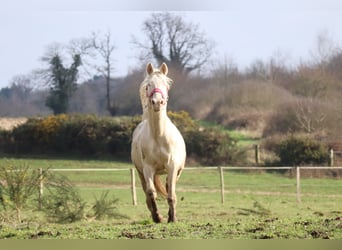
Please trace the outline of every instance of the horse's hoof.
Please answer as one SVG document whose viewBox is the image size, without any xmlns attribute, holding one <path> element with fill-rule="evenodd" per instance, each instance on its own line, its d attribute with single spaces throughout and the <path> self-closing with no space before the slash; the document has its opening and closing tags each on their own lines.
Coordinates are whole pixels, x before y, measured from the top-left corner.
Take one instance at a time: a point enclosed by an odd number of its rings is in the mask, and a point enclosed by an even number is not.
<svg viewBox="0 0 342 250">
<path fill-rule="evenodd" d="M 173 223 L 177 222 L 177 220 L 174 216 L 174 218 L 168 218 L 168 223 Z"/>
<path fill-rule="evenodd" d="M 161 216 L 153 216 L 153 221 L 156 223 L 161 223 L 163 221 L 163 217 Z"/>
</svg>

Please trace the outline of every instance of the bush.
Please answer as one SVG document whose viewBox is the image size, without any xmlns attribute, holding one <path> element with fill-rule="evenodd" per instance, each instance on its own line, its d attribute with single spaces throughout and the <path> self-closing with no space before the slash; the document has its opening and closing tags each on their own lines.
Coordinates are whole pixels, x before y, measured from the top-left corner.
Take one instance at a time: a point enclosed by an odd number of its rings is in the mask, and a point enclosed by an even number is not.
<svg viewBox="0 0 342 250">
<path fill-rule="evenodd" d="M 206 128 L 199 131 L 189 131 L 183 134 L 186 142 L 188 155 L 198 160 L 201 164 L 208 165 L 235 163 L 239 162 L 242 158 L 241 156 L 243 152 L 239 150 L 236 146 L 235 140 L 231 139 L 228 134 L 225 134 L 215 129 L 210 128 Z"/>
<path fill-rule="evenodd" d="M 85 217 L 85 209 L 86 203 L 82 199 L 78 191 L 67 178 L 61 175 L 55 175 L 49 174 L 46 180 L 46 184 L 48 192 L 48 194 L 44 195 L 42 202 L 43 211 L 50 221 L 61 223 L 68 223 L 75 222 L 81 220 Z"/>
<path fill-rule="evenodd" d="M 340 112 L 337 110 L 338 104 L 330 101 L 323 101 L 307 99 L 299 99 L 297 98 L 278 107 L 269 118 L 266 126 L 263 132 L 264 137 L 280 133 L 294 133 L 327 134 L 335 133 L 339 130 L 340 118 L 341 120 Z"/>
<path fill-rule="evenodd" d="M 190 131 L 198 130 L 199 129 L 199 125 L 195 120 L 190 117 L 189 113 L 182 111 L 176 112 L 168 111 L 168 115 L 169 117 L 178 129 L 183 133 Z"/>
<path fill-rule="evenodd" d="M 22 222 L 21 221 L 22 210 L 28 205 L 28 201 L 34 197 L 35 193 L 37 193 L 37 189 L 39 181 L 39 177 L 38 172 L 35 172 L 26 165 L 18 166 L 11 165 L 10 163 L 0 167 L 0 203 L 5 211 L 9 211 L 14 210 L 16 213 L 16 218 L 18 222 Z"/>
<path fill-rule="evenodd" d="M 280 159 L 280 163 L 284 165 L 300 165 L 309 164 L 311 165 L 316 164 L 321 165 L 327 163 L 329 159 L 328 150 L 327 146 L 315 140 L 308 137 L 298 136 L 292 136 L 288 138 L 281 141 L 275 148 L 276 153 Z"/>
<path fill-rule="evenodd" d="M 7 134 L 3 133 L 1 137 L 4 139 L 1 146 L 3 151 L 9 153 L 63 153 L 72 154 L 76 153 L 89 155 L 106 154 L 115 154 L 125 157 L 129 156 L 131 139 L 132 132 L 138 122 L 136 118 L 129 118 L 123 117 L 119 118 L 105 117 L 97 117 L 93 115 L 60 115 L 56 116 L 49 116 L 45 118 L 35 118 L 29 119 L 26 123 L 19 126 Z"/>
<path fill-rule="evenodd" d="M 234 163 L 241 162 L 241 159 L 245 158 L 242 151 L 236 146 L 236 141 L 223 131 L 219 129 L 208 127 L 207 128 L 203 127 L 197 122 L 191 118 L 187 112 L 182 111 L 180 112 L 168 112 L 168 114 L 173 123 L 175 124 L 182 134 L 186 143 L 187 153 L 188 156 L 197 159 L 201 164 L 208 165 Z"/>
<path fill-rule="evenodd" d="M 139 117 L 99 117 L 92 115 L 59 115 L 57 116 L 50 116 L 43 118 L 36 118 L 30 119 L 25 123 L 6 133 L 0 133 L 0 138 L 3 138 L 1 148 L 4 152 L 11 153 L 35 153 L 42 154 L 46 153 L 53 154 L 80 154 L 90 156 L 109 154 L 129 160 L 132 135 L 133 131 L 142 118 Z M 228 134 L 218 129 L 202 127 L 199 123 L 191 118 L 187 112 L 182 111 L 180 112 L 168 112 L 169 117 L 175 124 L 182 134 L 186 143 L 188 156 L 195 158 L 202 164 L 212 164 L 235 163 L 243 157 L 238 149 L 234 140 L 230 138 Z"/>
<path fill-rule="evenodd" d="M 109 191 L 105 191 L 101 194 L 100 198 L 95 197 L 95 203 L 93 207 L 92 206 L 93 214 L 93 218 L 97 220 L 99 220 L 107 218 L 128 218 L 128 217 L 119 213 L 116 206 L 118 199 L 114 197 L 108 197 L 109 193 Z"/>
<path fill-rule="evenodd" d="M 44 179 L 46 190 L 42 200 L 42 210 L 49 221 L 57 223 L 71 223 L 86 219 L 89 220 L 98 220 L 108 218 L 127 218 L 127 216 L 120 214 L 116 206 L 118 199 L 114 197 L 109 197 L 109 191 L 106 191 L 101 194 L 100 198 L 95 197 L 95 203 L 87 204 L 82 198 L 77 188 L 72 184 L 68 178 L 62 175 L 47 171 L 44 176 Z M 90 206 L 90 212 L 87 213 L 88 206 Z"/>
</svg>

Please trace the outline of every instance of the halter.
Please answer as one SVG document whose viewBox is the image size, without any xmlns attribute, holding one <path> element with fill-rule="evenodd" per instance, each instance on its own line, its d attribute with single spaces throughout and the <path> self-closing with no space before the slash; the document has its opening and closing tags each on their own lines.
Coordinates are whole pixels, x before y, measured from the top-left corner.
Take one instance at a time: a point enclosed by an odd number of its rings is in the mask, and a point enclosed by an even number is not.
<svg viewBox="0 0 342 250">
<path fill-rule="evenodd" d="M 159 72 L 154 72 L 150 75 L 160 75 L 164 76 L 164 79 L 161 80 L 165 81 L 163 83 L 166 87 L 167 88 L 166 93 L 161 89 L 157 87 L 153 89 L 152 90 L 149 94 L 147 91 L 147 86 L 146 89 L 146 96 L 147 98 L 151 98 L 155 93 L 160 93 L 163 99 L 167 101 L 168 99 L 168 92 L 170 87 L 172 83 L 172 80 L 169 78 L 163 75 L 158 71 Z"/>
<path fill-rule="evenodd" d="M 165 99 L 165 96 L 163 92 L 160 88 L 154 88 L 149 95 L 148 93 L 147 96 L 147 97 L 151 98 L 152 97 L 154 93 L 160 93 L 163 99 Z"/>
</svg>

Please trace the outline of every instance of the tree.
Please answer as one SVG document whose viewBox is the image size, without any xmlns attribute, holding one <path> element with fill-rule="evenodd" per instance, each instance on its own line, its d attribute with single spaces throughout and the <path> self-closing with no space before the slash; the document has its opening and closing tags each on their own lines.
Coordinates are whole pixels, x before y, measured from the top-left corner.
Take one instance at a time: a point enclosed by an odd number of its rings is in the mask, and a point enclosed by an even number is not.
<svg viewBox="0 0 342 250">
<path fill-rule="evenodd" d="M 251 79 L 264 81 L 268 81 L 270 77 L 270 67 L 260 59 L 255 59 L 246 70 L 246 76 Z M 271 61 L 272 63 L 272 60 Z"/>
<path fill-rule="evenodd" d="M 116 115 L 114 114 L 118 111 L 117 110 L 116 106 L 112 103 L 111 99 L 110 90 L 111 76 L 114 69 L 113 64 L 113 53 L 116 47 L 115 46 L 112 41 L 111 36 L 111 34 L 108 30 L 108 32 L 104 34 L 103 38 L 98 39 L 99 35 L 95 33 L 92 34 L 92 40 L 91 38 L 92 45 L 95 50 L 100 57 L 104 62 L 101 66 L 96 66 L 97 71 L 105 78 L 106 86 L 106 105 L 108 112 L 112 115 Z"/>
<path fill-rule="evenodd" d="M 111 90 L 112 74 L 114 70 L 114 57 L 114 52 L 116 48 L 113 41 L 110 31 L 105 32 L 107 33 L 102 34 L 99 32 L 94 32 L 88 37 L 75 39 L 71 40 L 67 47 L 69 54 L 77 54 L 82 55 L 82 69 L 86 75 L 96 74 L 96 75 L 104 78 L 106 87 L 106 109 L 111 115 L 115 115 L 117 112 L 117 108 L 112 102 L 111 94 Z"/>
<path fill-rule="evenodd" d="M 147 42 L 140 42 L 134 37 L 133 43 L 142 50 L 144 58 L 147 56 L 153 57 L 158 64 L 167 63 L 169 67 L 179 72 L 187 74 L 192 71 L 200 69 L 209 59 L 212 53 L 213 47 L 213 43 L 208 40 L 203 32 L 200 31 L 199 26 L 189 22 L 187 22 L 180 16 L 166 12 L 164 13 L 153 13 L 143 24 L 143 31 L 147 38 Z"/>
<path fill-rule="evenodd" d="M 33 77 L 30 73 L 26 75 L 18 75 L 14 76 L 10 82 L 10 86 L 0 89 L 0 116 L 31 116 L 35 114 L 43 114 L 42 110 L 39 110 L 40 106 L 44 111 L 44 101 L 42 102 L 40 101 L 36 102 L 37 96 L 41 90 L 34 89 Z"/>
<path fill-rule="evenodd" d="M 240 73 L 237 65 L 232 58 L 228 58 L 226 55 L 223 62 L 221 62 L 213 69 L 212 73 L 214 80 L 220 84 L 225 85 L 232 83 L 236 83 L 241 81 L 241 75 Z"/>
<path fill-rule="evenodd" d="M 66 113 L 69 105 L 69 99 L 73 93 L 76 89 L 76 84 L 78 72 L 78 68 L 81 64 L 81 58 L 79 54 L 73 55 L 73 61 L 72 65 L 68 68 L 64 67 L 61 60 L 60 56 L 57 54 L 53 56 L 50 62 L 50 74 L 52 87 L 51 85 L 50 95 L 47 98 L 46 105 L 53 110 L 54 114 Z"/>
</svg>

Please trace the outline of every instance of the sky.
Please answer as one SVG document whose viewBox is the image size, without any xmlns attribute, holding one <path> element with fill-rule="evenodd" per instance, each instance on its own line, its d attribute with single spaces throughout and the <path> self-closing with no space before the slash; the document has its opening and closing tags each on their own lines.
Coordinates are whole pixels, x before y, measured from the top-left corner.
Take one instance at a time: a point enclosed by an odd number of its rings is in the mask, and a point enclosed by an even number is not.
<svg viewBox="0 0 342 250">
<path fill-rule="evenodd" d="M 172 11 L 183 16 L 185 20 L 197 24 L 216 45 L 213 57 L 215 61 L 233 60 L 240 68 L 244 68 L 256 59 L 267 60 L 273 56 L 283 57 L 289 63 L 297 63 L 302 60 L 309 59 L 317 44 L 317 38 L 319 34 L 324 33 L 338 45 L 342 45 L 342 1 L 336 0 L 289 0 L 285 1 L 251 0 L 204 0 L 200 1 L 190 0 L 149 1 L 129 0 L 122 1 L 104 0 L 49 0 L 2 0 L 0 11 L 0 88 L 10 85 L 13 76 L 28 74 L 36 69 L 44 67 L 40 59 L 46 51 L 48 46 L 54 43 L 67 43 L 72 39 L 89 36 L 92 32 L 97 31 L 103 32 L 110 31 L 116 47 L 114 65 L 115 69 L 114 76 L 124 76 L 133 68 L 137 66 L 136 52 L 131 42 L 134 34 L 138 39 L 144 37 L 141 29 L 143 21 L 155 11 Z"/>
</svg>

